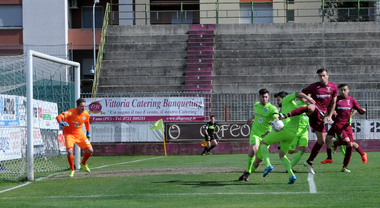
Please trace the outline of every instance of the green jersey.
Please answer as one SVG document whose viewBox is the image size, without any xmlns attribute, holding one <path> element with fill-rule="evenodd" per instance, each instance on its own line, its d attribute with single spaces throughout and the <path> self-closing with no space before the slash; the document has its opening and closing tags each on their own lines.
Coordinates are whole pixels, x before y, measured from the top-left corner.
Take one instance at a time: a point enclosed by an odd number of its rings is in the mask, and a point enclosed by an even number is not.
<svg viewBox="0 0 380 208">
<path fill-rule="evenodd" d="M 254 108 L 255 116 L 254 121 L 252 125 L 251 134 L 261 137 L 261 135 L 271 130 L 271 126 L 267 123 L 273 121 L 275 117 L 278 117 L 278 112 L 277 108 L 273 105 L 269 103 L 268 103 L 264 106 L 261 105 L 259 101 L 254 104 Z"/>
<path fill-rule="evenodd" d="M 286 114 L 292 111 L 298 107 L 295 101 L 293 100 L 296 98 L 295 93 L 293 93 L 283 98 L 282 103 L 282 108 L 281 110 L 283 114 Z M 287 126 L 291 128 L 291 130 L 297 131 L 298 129 L 299 121 L 299 117 L 297 116 L 293 116 L 295 117 L 290 117 L 288 118 L 283 120 L 284 126 L 284 127 Z"/>
<path fill-rule="evenodd" d="M 303 131 L 306 127 L 307 129 L 309 125 L 309 117 L 305 114 L 307 113 L 304 113 L 298 116 L 299 118 L 299 123 L 297 135 L 298 134 L 302 132 L 305 132 Z M 296 103 L 298 107 L 302 107 L 307 106 L 306 104 L 301 101 L 297 101 Z"/>
</svg>

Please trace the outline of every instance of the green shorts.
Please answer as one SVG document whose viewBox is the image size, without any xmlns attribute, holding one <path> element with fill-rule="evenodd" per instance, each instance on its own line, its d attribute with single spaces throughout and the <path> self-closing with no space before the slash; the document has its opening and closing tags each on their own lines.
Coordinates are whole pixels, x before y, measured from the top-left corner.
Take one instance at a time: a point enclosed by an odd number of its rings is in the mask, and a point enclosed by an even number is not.
<svg viewBox="0 0 380 208">
<path fill-rule="evenodd" d="M 301 132 L 299 132 L 294 140 L 291 144 L 289 150 L 294 150 L 292 151 L 296 150 L 297 144 L 300 148 L 300 146 L 304 146 L 306 149 L 308 146 L 308 130 L 309 129 L 305 128 L 306 129 Z"/>
<path fill-rule="evenodd" d="M 292 128 L 294 127 L 290 127 L 288 128 L 284 127 L 284 129 L 279 132 L 273 131 L 272 131 L 267 135 L 263 138 L 264 142 L 268 145 L 281 142 L 281 149 L 284 153 L 288 153 L 290 146 L 293 141 L 296 137 L 296 130 L 295 132 Z"/>
<path fill-rule="evenodd" d="M 261 152 L 260 143 L 262 139 L 260 136 L 252 134 L 250 134 L 250 147 L 253 144 L 257 144 L 258 146 L 258 151 L 256 153 L 256 157 L 257 157 L 262 160 L 263 160 L 263 158 Z M 268 147 L 269 149 L 269 146 Z"/>
</svg>

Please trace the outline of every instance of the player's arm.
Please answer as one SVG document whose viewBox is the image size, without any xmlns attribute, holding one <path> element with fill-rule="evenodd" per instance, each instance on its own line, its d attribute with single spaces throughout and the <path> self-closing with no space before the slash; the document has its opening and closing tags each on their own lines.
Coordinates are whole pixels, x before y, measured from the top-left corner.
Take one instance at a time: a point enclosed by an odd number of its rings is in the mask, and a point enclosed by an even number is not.
<svg viewBox="0 0 380 208">
<path fill-rule="evenodd" d="M 353 117 L 358 111 L 355 109 L 353 109 L 350 115 L 350 118 L 354 118 Z"/>
<path fill-rule="evenodd" d="M 68 126 L 70 125 L 66 122 L 64 122 L 65 115 L 64 112 L 60 114 L 56 117 L 56 119 L 59 124 L 59 125 L 64 126 Z"/>
<path fill-rule="evenodd" d="M 248 124 L 252 123 L 255 117 L 255 115 L 254 115 L 249 119 L 247 121 Z"/>
<path fill-rule="evenodd" d="M 353 102 L 353 109 L 358 111 L 360 115 L 361 114 L 362 115 L 366 113 L 366 109 L 360 107 L 356 100 Z"/>
<path fill-rule="evenodd" d="M 315 104 L 315 102 L 311 96 L 309 95 L 304 94 L 306 93 L 301 92 L 296 92 L 295 95 L 296 97 L 306 104 Z"/>
<path fill-rule="evenodd" d="M 84 122 L 87 133 L 86 132 L 86 136 L 90 141 L 91 137 L 90 128 L 89 116 L 85 122 Z"/>
<path fill-rule="evenodd" d="M 332 121 L 332 116 L 335 110 L 337 97 L 335 97 L 337 96 L 333 97 L 331 101 L 328 109 L 328 113 L 325 119 L 325 121 L 328 121 L 331 125 Z"/>
</svg>

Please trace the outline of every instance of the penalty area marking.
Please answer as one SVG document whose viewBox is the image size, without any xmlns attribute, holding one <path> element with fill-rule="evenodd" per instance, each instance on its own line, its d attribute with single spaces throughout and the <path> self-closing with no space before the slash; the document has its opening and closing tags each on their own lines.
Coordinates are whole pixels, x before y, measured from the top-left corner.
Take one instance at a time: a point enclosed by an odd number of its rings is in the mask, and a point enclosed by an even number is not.
<svg viewBox="0 0 380 208">
<path fill-rule="evenodd" d="M 314 175 L 309 172 L 308 174 L 308 178 L 307 181 L 308 179 L 310 193 L 317 193 L 316 186 L 314 180 Z"/>
<path fill-rule="evenodd" d="M 147 160 L 157 159 L 159 158 L 163 158 L 163 156 L 159 157 L 157 157 L 151 158 L 143 159 L 132 161 L 131 161 L 120 163 L 105 165 L 97 167 L 91 168 L 92 169 L 97 169 L 111 166 L 118 165 L 126 164 L 131 163 L 139 162 Z M 32 183 L 33 182 L 27 182 L 25 183 L 20 185 L 4 190 L 0 191 L 0 194 L 3 193 L 19 188 L 26 186 Z M 64 173 L 56 173 L 54 174 L 48 175 L 48 176 L 37 179 L 34 181 L 41 181 L 48 178 L 53 177 L 53 176 L 62 174 Z"/>
</svg>

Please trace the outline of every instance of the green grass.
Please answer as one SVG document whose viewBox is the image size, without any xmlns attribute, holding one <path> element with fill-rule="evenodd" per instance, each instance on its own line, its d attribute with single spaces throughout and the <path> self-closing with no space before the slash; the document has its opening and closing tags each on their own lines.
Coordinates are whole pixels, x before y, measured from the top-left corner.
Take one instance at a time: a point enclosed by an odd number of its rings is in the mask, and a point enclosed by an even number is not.
<svg viewBox="0 0 380 208">
<path fill-rule="evenodd" d="M 378 196 L 380 184 L 379 163 L 380 153 L 368 153 L 369 160 L 367 164 L 362 164 L 359 154 L 354 151 L 349 168 L 351 173 L 340 173 L 344 156 L 340 153 L 334 154 L 334 164 L 322 164 L 318 162 L 325 159 L 327 153 L 320 153 L 316 159 L 314 167 L 316 174 L 314 178 L 317 194 L 310 194 L 307 169 L 300 163 L 295 167 L 297 179 L 296 183 L 292 185 L 287 185 L 288 175 L 278 158 L 278 154 L 270 154 L 272 164 L 275 168 L 267 177 L 263 178 L 264 163 L 252 174 L 249 182 L 236 181 L 246 167 L 247 155 L 238 154 L 234 155 L 190 156 L 125 156 L 91 157 L 88 163 L 93 176 L 99 171 L 133 170 L 139 173 L 153 172 L 163 168 L 179 169 L 188 168 L 198 169 L 204 167 L 225 167 L 232 170 L 225 173 L 140 175 L 124 176 L 92 177 L 91 176 L 68 178 L 68 171 L 60 171 L 65 177 L 46 178 L 16 189 L 5 192 L 1 192 L 26 182 L 0 182 L 0 207 L 140 207 L 208 207 L 228 208 L 235 207 L 358 207 L 379 207 L 380 201 Z M 305 161 L 310 154 L 305 154 L 301 161 Z M 47 174 L 36 174 L 36 178 L 46 176 Z M 110 165 L 105 168 L 96 168 L 104 165 Z M 292 154 L 288 157 L 292 159 Z"/>
</svg>

